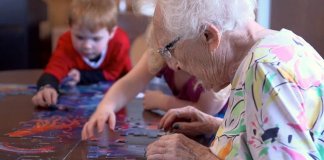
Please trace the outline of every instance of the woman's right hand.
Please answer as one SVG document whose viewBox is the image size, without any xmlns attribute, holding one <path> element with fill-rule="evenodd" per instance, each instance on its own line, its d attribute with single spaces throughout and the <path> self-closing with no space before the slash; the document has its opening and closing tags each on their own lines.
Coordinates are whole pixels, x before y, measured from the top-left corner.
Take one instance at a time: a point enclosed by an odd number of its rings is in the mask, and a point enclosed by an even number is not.
<svg viewBox="0 0 324 160">
<path fill-rule="evenodd" d="M 104 129 L 106 122 L 108 123 L 110 129 L 113 130 L 114 130 L 116 122 L 116 117 L 115 113 L 112 108 L 113 107 L 108 107 L 105 105 L 99 105 L 96 110 L 85 124 L 82 131 L 82 140 L 86 140 L 92 138 L 94 138 L 96 132 L 100 134 L 101 133 L 105 130 Z"/>
<path fill-rule="evenodd" d="M 205 135 L 209 136 L 213 134 L 215 134 L 219 127 L 222 122 L 222 118 L 217 118 L 207 114 L 200 111 L 194 107 L 190 106 L 175 109 L 171 109 L 164 115 L 160 121 L 160 122 L 159 126 L 165 130 L 169 130 L 176 133 L 181 133 L 188 136 L 192 137 L 200 135 Z"/>
</svg>

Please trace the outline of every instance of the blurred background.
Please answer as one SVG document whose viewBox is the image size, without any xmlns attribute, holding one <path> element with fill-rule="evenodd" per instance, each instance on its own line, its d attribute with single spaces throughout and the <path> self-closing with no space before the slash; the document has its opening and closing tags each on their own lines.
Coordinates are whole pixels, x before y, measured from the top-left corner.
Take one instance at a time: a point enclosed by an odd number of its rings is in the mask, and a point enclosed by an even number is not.
<svg viewBox="0 0 324 160">
<path fill-rule="evenodd" d="M 69 4 L 72 0 L 0 0 L 0 70 L 28 69 L 43 68 L 47 63 L 59 35 L 68 29 L 68 20 L 67 22 Z M 324 0 L 258 0 L 257 21 L 261 23 L 265 27 L 278 30 L 282 28 L 286 28 L 301 36 L 313 46 L 323 57 L 324 53 Z M 152 13 L 152 9 L 149 4 L 145 7 L 143 7 L 140 13 L 134 14 L 132 10 L 132 0 L 116 0 L 119 7 L 119 25 L 128 33 L 132 46 L 130 55 L 134 64 L 138 60 L 146 46 L 145 42 L 146 30 Z"/>
</svg>

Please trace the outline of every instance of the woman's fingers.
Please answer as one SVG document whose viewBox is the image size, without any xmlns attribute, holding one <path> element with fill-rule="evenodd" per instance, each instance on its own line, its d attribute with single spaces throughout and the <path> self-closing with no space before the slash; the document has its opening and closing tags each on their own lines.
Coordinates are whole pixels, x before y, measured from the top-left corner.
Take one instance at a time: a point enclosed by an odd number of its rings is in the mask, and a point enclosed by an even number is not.
<svg viewBox="0 0 324 160">
<path fill-rule="evenodd" d="M 201 122 L 177 122 L 172 125 L 172 132 L 175 133 L 181 133 L 185 135 L 190 137 L 204 134 L 204 124 Z"/>
<path fill-rule="evenodd" d="M 159 126 L 164 129 L 167 130 L 173 129 L 172 128 L 173 123 L 178 122 L 189 122 L 193 119 L 197 119 L 193 116 L 197 115 L 194 113 L 198 111 L 194 109 L 191 108 L 194 108 L 190 106 L 182 108 L 174 109 L 169 110 L 161 120 Z"/>
</svg>

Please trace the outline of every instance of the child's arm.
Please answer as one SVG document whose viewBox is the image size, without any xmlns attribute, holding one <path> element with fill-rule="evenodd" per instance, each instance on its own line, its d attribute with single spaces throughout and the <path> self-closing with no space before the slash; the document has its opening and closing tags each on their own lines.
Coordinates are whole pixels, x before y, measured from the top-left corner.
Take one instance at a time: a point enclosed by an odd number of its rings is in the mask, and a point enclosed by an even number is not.
<svg viewBox="0 0 324 160">
<path fill-rule="evenodd" d="M 44 70 L 44 72 L 39 79 L 37 83 L 38 92 L 33 96 L 32 101 L 34 105 L 43 106 L 47 106 L 56 104 L 58 96 L 58 90 L 60 82 L 68 73 L 71 68 L 72 64 L 72 58 L 65 53 L 73 53 L 71 52 L 73 48 L 71 42 L 69 41 L 69 37 L 70 37 L 69 33 L 64 33 L 60 38 L 56 47 L 49 61 L 49 62 Z M 76 54 L 71 54 L 74 55 L 78 55 Z"/>
<path fill-rule="evenodd" d="M 37 82 L 37 90 L 38 90 L 42 87 L 46 85 L 49 85 L 58 91 L 59 85 L 59 81 L 56 77 L 51 74 L 47 73 L 43 73 Z"/>
<path fill-rule="evenodd" d="M 173 108 L 179 108 L 187 106 L 192 106 L 206 113 L 213 115 L 221 111 L 222 107 L 223 108 L 227 101 L 229 94 L 227 94 L 228 92 L 221 96 L 219 94 L 221 93 L 216 93 L 212 91 L 208 91 L 202 92 L 197 102 L 193 102 L 179 99 L 173 96 L 164 94 L 160 91 L 146 91 L 143 104 L 145 109 L 160 109 L 166 111 Z M 224 92 L 228 91 L 228 87 Z"/>
<path fill-rule="evenodd" d="M 58 93 L 58 89 L 59 83 L 58 79 L 54 76 L 50 74 L 46 73 L 43 73 L 41 77 L 39 79 L 37 83 L 37 88 L 38 92 L 33 96 L 32 101 L 34 105 L 39 106 L 45 107 L 46 106 L 54 105 L 57 103 Z"/>
<path fill-rule="evenodd" d="M 78 84 L 84 85 L 88 84 L 92 84 L 100 82 L 106 81 L 105 76 L 104 78 L 103 70 L 99 69 L 97 70 L 87 71 L 83 70 L 79 70 L 80 74 L 80 82 Z"/>
<path fill-rule="evenodd" d="M 82 140 L 88 139 L 94 136 L 94 132 L 96 129 L 99 133 L 103 131 L 103 128 L 107 120 L 110 128 L 114 129 L 116 121 L 115 120 L 115 113 L 123 107 L 132 99 L 142 90 L 144 89 L 149 82 L 155 75 L 151 74 L 148 69 L 148 53 L 146 51 L 136 66 L 127 74 L 115 83 L 114 84 L 105 95 L 101 102 L 99 104 L 96 110 L 89 120 L 85 125 L 82 132 Z"/>
<path fill-rule="evenodd" d="M 140 91 L 144 90 L 149 81 L 154 78 L 155 75 L 149 72 L 148 65 L 148 57 L 150 53 L 149 52 L 145 52 L 136 66 L 127 74 L 115 83 L 109 90 L 106 94 L 104 98 L 101 102 L 102 104 L 106 104 L 106 106 L 113 106 L 114 111 L 118 111 L 137 95 Z"/>
</svg>

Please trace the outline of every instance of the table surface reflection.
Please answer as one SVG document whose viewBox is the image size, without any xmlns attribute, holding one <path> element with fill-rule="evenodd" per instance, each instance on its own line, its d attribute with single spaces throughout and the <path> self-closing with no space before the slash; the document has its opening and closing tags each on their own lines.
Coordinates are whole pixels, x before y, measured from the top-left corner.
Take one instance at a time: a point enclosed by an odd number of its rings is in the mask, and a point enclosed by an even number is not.
<svg viewBox="0 0 324 160">
<path fill-rule="evenodd" d="M 53 107 L 49 109 L 38 108 L 32 105 L 31 98 L 36 90 L 34 85 L 41 73 L 41 70 L 19 70 L 15 71 L 6 71 L 0 72 L 0 159 L 23 159 L 27 160 L 38 159 L 74 159 L 145 159 L 144 154 L 144 148 L 164 133 L 157 129 L 157 124 L 160 118 L 160 115 L 147 111 L 143 110 L 141 98 L 135 98 L 121 111 L 117 115 L 117 123 L 116 130 L 112 131 L 105 129 L 104 133 L 96 139 L 87 141 L 81 141 L 81 133 L 82 127 L 89 117 L 102 97 L 104 92 L 108 89 L 111 84 L 107 83 L 89 86 L 82 86 L 75 88 L 62 89 L 62 95 L 59 100 L 57 107 Z M 159 85 L 151 84 L 151 88 L 159 88 Z M 163 89 L 166 86 L 161 85 Z"/>
</svg>

